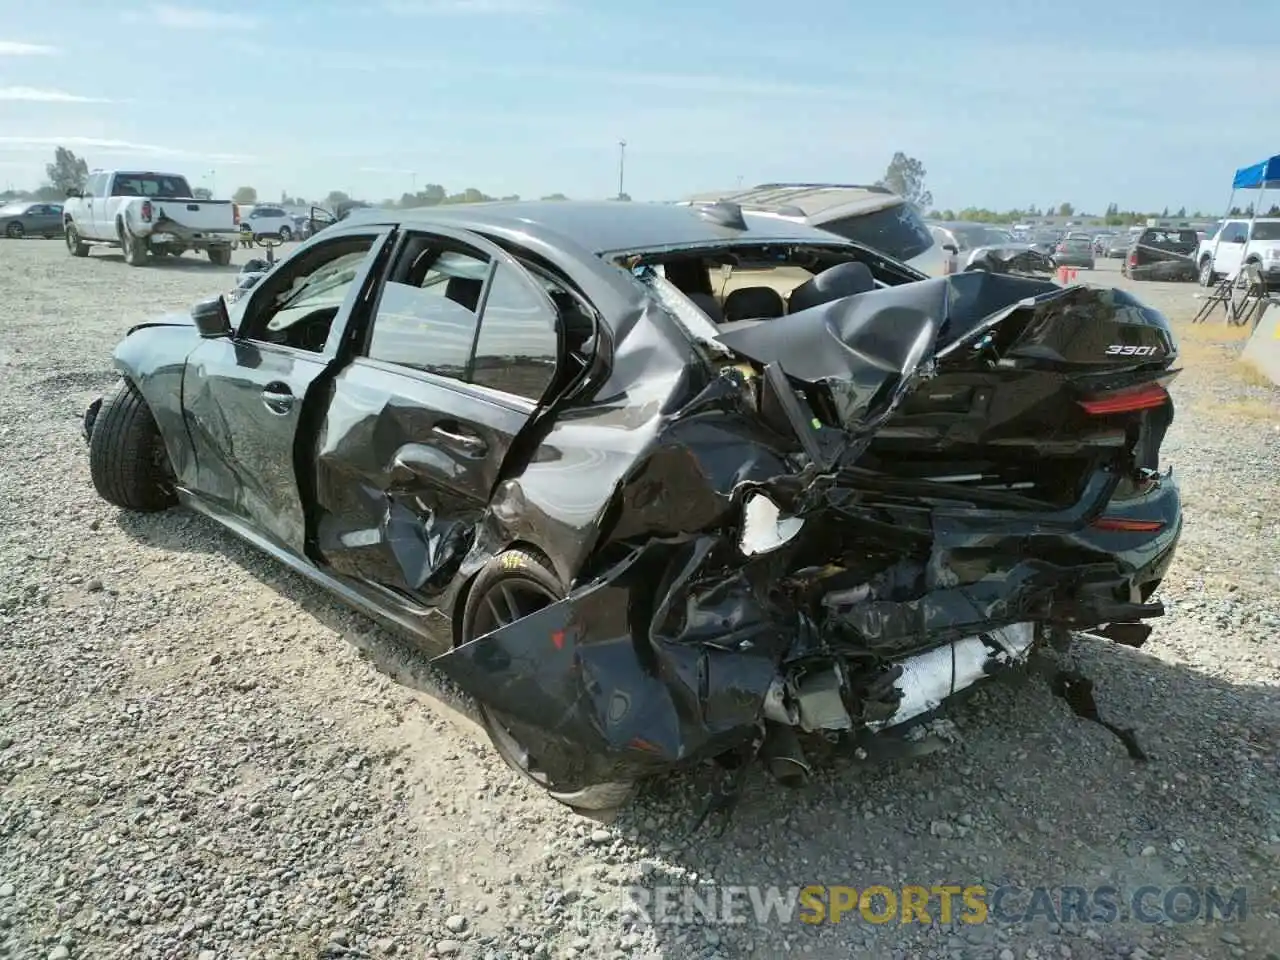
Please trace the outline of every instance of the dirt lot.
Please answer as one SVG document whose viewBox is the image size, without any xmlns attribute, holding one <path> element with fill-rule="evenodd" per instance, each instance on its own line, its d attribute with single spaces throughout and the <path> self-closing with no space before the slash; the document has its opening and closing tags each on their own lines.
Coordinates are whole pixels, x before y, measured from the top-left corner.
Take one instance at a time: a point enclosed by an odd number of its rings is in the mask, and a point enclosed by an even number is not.
<svg viewBox="0 0 1280 960">
<path fill-rule="evenodd" d="M 696 775 L 654 782 L 622 817 L 607 826 L 577 817 L 514 780 L 474 725 L 399 642 L 201 519 L 176 511 L 153 517 L 123 515 L 94 496 L 79 431 L 84 405 L 114 382 L 109 353 L 130 324 L 230 287 L 233 275 L 194 257 L 135 270 L 107 251 L 74 261 L 59 242 L 0 241 L 0 900 L 0 957 L 12 958 L 547 957 L 773 958 L 791 952 L 818 958 L 1276 957 L 1280 946 L 1280 697 L 1280 392 L 1262 385 L 1235 361 L 1241 339 L 1221 324 L 1189 329 L 1194 285 L 1139 283 L 1134 289 L 1178 321 L 1187 367 L 1173 388 L 1179 412 L 1165 453 L 1183 482 L 1188 526 L 1163 595 L 1170 611 L 1142 651 L 1084 640 L 1072 656 L 1095 681 L 1103 717 L 1135 731 L 1151 760 L 1136 765 L 1111 733 L 1077 717 L 1039 681 L 990 687 L 957 711 L 951 751 L 884 765 L 835 764 L 802 792 L 787 792 L 756 773 L 723 837 L 707 829 L 683 840 L 706 783 Z M 640 924 L 622 908 L 627 885 L 792 885 L 1118 887 L 1119 919 L 1033 916 L 1026 923 L 945 921 L 873 924 L 852 911 L 842 923 Z M 1247 917 L 1206 924 L 1185 895 L 1163 924 L 1128 917 L 1129 897 L 1146 883 L 1162 889 L 1145 901 L 1158 918 L 1167 888 L 1247 890 Z M 1122 283 L 1111 262 L 1085 280 Z"/>
</svg>

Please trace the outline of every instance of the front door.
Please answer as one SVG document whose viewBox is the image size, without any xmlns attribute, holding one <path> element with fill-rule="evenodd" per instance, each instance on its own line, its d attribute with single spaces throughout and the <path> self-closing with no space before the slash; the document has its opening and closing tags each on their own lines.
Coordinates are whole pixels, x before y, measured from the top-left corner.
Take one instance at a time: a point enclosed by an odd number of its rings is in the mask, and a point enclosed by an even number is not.
<svg viewBox="0 0 1280 960">
<path fill-rule="evenodd" d="M 183 406 L 197 455 L 196 493 L 293 552 L 303 554 L 306 541 L 305 515 L 296 466 L 299 429 L 318 419 L 315 404 L 324 402 L 313 388 L 333 364 L 351 313 L 363 302 L 378 255 L 386 245 L 390 229 L 371 225 L 363 230 L 345 231 L 284 261 L 260 281 L 239 307 L 236 335 L 204 341 L 188 358 L 183 388 Z"/>
<path fill-rule="evenodd" d="M 1228 276 L 1239 270 L 1243 261 L 1243 255 L 1248 227 L 1246 222 L 1234 221 L 1225 224 L 1219 236 L 1214 262 L 1214 271 L 1219 274 Z"/>
<path fill-rule="evenodd" d="M 546 289 L 506 252 L 479 237 L 432 226 L 431 232 L 406 231 L 400 240 L 367 330 L 357 340 L 357 356 L 335 376 L 315 452 L 318 554 L 336 571 L 420 601 L 430 601 L 452 578 L 475 537 L 516 436 L 522 431 L 555 381 L 559 344 L 557 310 Z"/>
</svg>

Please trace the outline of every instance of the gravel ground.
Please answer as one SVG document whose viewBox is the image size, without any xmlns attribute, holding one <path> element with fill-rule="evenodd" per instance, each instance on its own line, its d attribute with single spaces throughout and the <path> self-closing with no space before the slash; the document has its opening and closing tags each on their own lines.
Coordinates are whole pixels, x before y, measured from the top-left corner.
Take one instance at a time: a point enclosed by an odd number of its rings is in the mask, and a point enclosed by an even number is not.
<svg viewBox="0 0 1280 960">
<path fill-rule="evenodd" d="M 1142 283 L 1135 289 L 1174 317 L 1186 339 L 1187 368 L 1173 388 L 1180 410 L 1165 452 L 1183 481 L 1188 524 L 1177 561 L 1162 593 L 1170 611 L 1142 651 L 1084 639 L 1070 656 L 1094 679 L 1103 717 L 1135 730 L 1151 762 L 1135 766 L 1115 736 L 1077 717 L 1038 680 L 990 687 L 955 711 L 950 750 L 914 760 L 827 766 L 806 789 L 788 793 L 755 772 L 723 836 L 706 827 L 685 841 L 706 782 L 693 775 L 656 781 L 612 824 L 579 818 L 520 783 L 500 763 L 475 724 L 400 642 L 198 517 L 175 511 L 151 518 L 120 514 L 93 494 L 78 426 L 87 401 L 114 383 L 108 355 L 129 324 L 231 286 L 232 274 L 193 257 L 136 271 L 105 250 L 75 261 L 58 242 L 0 242 L 0 777 L 0 958 L 553 957 L 773 958 L 791 951 L 818 958 L 1276 957 L 1280 944 L 1280 778 L 1278 764 L 1280 652 L 1280 392 L 1258 384 L 1233 360 L 1241 343 L 1221 326 L 1189 329 L 1194 286 Z M 1233 923 L 1050 920 L 991 924 L 867 922 L 647 925 L 622 909 L 627 885 L 750 884 L 1117 886 L 1125 897 L 1141 885 L 1248 888 L 1248 917 Z M 1123 284 L 1111 261 L 1093 279 Z"/>
</svg>

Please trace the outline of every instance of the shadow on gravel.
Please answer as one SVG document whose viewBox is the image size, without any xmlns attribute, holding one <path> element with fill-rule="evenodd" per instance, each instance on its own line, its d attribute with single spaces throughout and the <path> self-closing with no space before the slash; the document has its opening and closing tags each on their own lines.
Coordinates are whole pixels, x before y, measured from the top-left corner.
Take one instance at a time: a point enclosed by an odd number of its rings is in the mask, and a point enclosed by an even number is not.
<svg viewBox="0 0 1280 960">
<path fill-rule="evenodd" d="M 168 271 L 202 271 L 214 274 L 234 274 L 239 272 L 240 266 L 234 263 L 226 266 L 215 265 L 208 259 L 207 255 L 190 253 L 181 257 L 164 256 L 160 257 L 152 256 L 141 269 Z M 124 267 L 123 255 L 113 252 L 95 255 L 95 259 L 115 261 Z"/>
<path fill-rule="evenodd" d="M 414 641 L 337 601 L 331 595 L 202 515 L 175 508 L 160 514 L 117 513 L 119 528 L 134 541 L 156 549 L 220 556 L 236 564 L 285 599 L 307 611 L 329 629 L 346 638 L 367 661 L 394 682 L 427 695 L 478 723 L 478 714 L 472 700 L 431 667 L 429 654 L 418 648 Z"/>
<path fill-rule="evenodd" d="M 1078 957 L 1128 956 L 1158 929 L 1130 917 L 1130 898 L 1145 885 L 1248 890 L 1248 916 L 1225 925 L 1164 924 L 1157 936 L 1177 944 L 1203 942 L 1206 956 L 1220 955 L 1219 934 L 1229 929 L 1249 942 L 1268 943 L 1271 920 L 1266 918 L 1280 852 L 1269 836 L 1280 831 L 1280 695 L 1273 687 L 1240 685 L 1106 641 L 1080 637 L 1070 655 L 1053 655 L 1091 677 L 1102 718 L 1134 730 L 1148 760 L 1135 763 L 1111 731 L 1075 716 L 1042 679 L 1029 675 L 989 682 L 947 716 L 954 726 L 954 741 L 945 752 L 904 760 L 865 762 L 841 753 L 824 759 L 805 788 L 785 789 L 755 766 L 729 819 L 714 816 L 691 834 L 711 781 L 709 766 L 652 780 L 613 822 L 614 831 L 659 854 L 645 863 L 630 896 L 655 896 L 660 887 L 690 890 L 690 871 L 703 883 L 785 890 L 810 885 L 955 885 L 1016 886 L 1026 893 L 1010 902 L 1025 910 L 1029 888 L 1116 886 L 1120 892 L 1117 921 L 1059 927 L 1051 916 L 970 926 L 940 923 L 934 899 L 933 923 L 916 927 L 912 936 L 946 956 L 994 956 L 1008 937 L 1062 938 Z M 433 672 L 425 656 L 399 635 L 381 628 L 200 516 L 172 511 L 151 517 L 119 513 L 120 529 L 151 548 L 222 555 L 350 641 L 377 670 L 475 720 L 472 705 Z M 737 957 L 764 957 L 749 943 L 785 935 L 800 951 L 869 950 L 903 935 L 867 923 L 854 911 L 838 926 L 766 918 L 759 927 L 741 893 L 734 911 L 746 924 L 705 933 L 707 945 L 729 940 Z M 688 924 L 654 927 L 662 957 L 691 956 Z M 1082 940 L 1084 925 L 1098 936 Z"/>
</svg>

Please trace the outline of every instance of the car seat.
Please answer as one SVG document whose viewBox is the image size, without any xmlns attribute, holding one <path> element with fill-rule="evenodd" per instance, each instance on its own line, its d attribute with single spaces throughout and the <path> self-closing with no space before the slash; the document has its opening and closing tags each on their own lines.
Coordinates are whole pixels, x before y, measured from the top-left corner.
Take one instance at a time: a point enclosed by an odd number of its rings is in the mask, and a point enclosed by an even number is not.
<svg viewBox="0 0 1280 960">
<path fill-rule="evenodd" d="M 729 323 L 749 319 L 770 319 L 782 316 L 786 311 L 783 298 L 775 289 L 765 286 L 742 287 L 733 291 L 725 298 L 723 306 L 724 321 Z"/>
<path fill-rule="evenodd" d="M 839 299 L 876 289 L 875 280 L 869 268 L 861 262 L 851 261 L 828 268 L 794 289 L 789 296 L 788 312 L 793 313 Z"/>
</svg>

